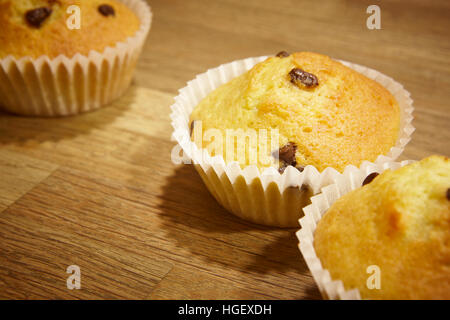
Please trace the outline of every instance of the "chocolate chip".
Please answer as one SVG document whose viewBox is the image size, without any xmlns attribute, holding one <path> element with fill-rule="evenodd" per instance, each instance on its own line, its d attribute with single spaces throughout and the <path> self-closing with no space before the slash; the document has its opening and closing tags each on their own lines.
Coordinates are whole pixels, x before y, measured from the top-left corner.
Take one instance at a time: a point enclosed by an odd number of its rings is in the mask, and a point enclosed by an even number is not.
<svg viewBox="0 0 450 320">
<path fill-rule="evenodd" d="M 296 144 L 292 142 L 288 142 L 285 146 L 279 148 L 277 156 L 274 152 L 274 157 L 280 160 L 280 166 L 278 170 L 282 174 L 288 166 L 291 165 L 295 167 L 296 167 L 296 160 L 295 155 L 297 148 Z M 298 167 L 299 171 L 302 171 Z"/>
<path fill-rule="evenodd" d="M 295 143 L 291 142 L 289 142 L 289 143 L 279 149 L 279 159 L 283 161 L 288 165 L 292 165 L 295 166 L 296 164 L 295 155 L 297 147 Z"/>
<path fill-rule="evenodd" d="M 291 82 L 296 85 L 299 86 L 300 83 L 307 87 L 307 88 L 311 88 L 316 86 L 319 84 L 316 76 L 303 70 L 299 68 L 293 68 L 289 73 L 290 79 L 291 77 Z"/>
<path fill-rule="evenodd" d="M 379 175 L 380 174 L 376 172 L 372 172 L 374 173 L 369 174 L 364 180 L 362 184 L 362 186 L 363 186 L 370 183 L 373 179 Z"/>
<path fill-rule="evenodd" d="M 104 16 L 111 16 L 109 15 L 115 16 L 115 11 L 113 7 L 107 4 L 103 4 L 98 7 L 98 11 Z"/>
<path fill-rule="evenodd" d="M 277 55 L 276 53 L 276 57 L 284 58 L 289 56 L 289 53 L 285 51 L 283 51 L 279 52 Z"/>
<path fill-rule="evenodd" d="M 450 200 L 450 188 L 448 188 L 446 194 L 447 200 Z"/>
<path fill-rule="evenodd" d="M 47 7 L 41 7 L 36 9 L 28 10 L 25 14 L 25 18 L 29 25 L 35 28 L 40 28 L 41 24 L 51 15 L 52 11 L 53 10 Z"/>
</svg>

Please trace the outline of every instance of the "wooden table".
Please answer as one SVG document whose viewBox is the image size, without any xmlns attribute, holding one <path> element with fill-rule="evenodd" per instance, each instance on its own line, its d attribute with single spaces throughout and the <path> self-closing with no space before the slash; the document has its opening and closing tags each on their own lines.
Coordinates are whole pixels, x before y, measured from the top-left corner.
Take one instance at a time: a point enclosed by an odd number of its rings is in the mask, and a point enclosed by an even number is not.
<svg viewBox="0 0 450 320">
<path fill-rule="evenodd" d="M 218 1 L 152 0 L 154 23 L 136 74 L 133 87 L 118 101 L 99 111 L 74 117 L 58 119 L 36 119 L 0 114 L 0 298 L 30 299 L 49 298 L 101 299 L 108 298 L 160 299 L 175 298 L 237 299 L 317 299 L 320 295 L 298 250 L 294 230 L 283 230 L 253 225 L 234 217 L 221 208 L 209 194 L 191 165 L 177 166 L 170 161 L 170 153 L 174 144 L 170 139 L 169 108 L 178 89 L 197 74 L 223 63 L 242 58 L 286 51 L 314 51 L 375 68 L 404 84 L 415 101 L 415 132 L 401 159 L 418 159 L 434 153 L 450 155 L 449 105 L 450 65 L 450 3 L 446 1 L 334 1 L 294 1 L 228 0 Z M 374 2 L 381 6 L 381 30 L 368 30 L 366 7 Z M 66 267 L 77 264 L 81 269 L 81 290 L 68 290 Z"/>
</svg>

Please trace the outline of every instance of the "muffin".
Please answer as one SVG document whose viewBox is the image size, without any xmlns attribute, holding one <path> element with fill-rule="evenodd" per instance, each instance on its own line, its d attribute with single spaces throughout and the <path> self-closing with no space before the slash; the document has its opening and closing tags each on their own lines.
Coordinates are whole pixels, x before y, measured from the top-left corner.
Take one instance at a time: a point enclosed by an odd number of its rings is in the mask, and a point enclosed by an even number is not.
<svg viewBox="0 0 450 320">
<path fill-rule="evenodd" d="M 411 124 L 413 107 L 409 93 L 399 83 L 375 70 L 348 62 L 338 62 L 320 54 L 308 53 L 287 54 L 281 53 L 275 57 L 257 57 L 234 61 L 217 67 L 197 76 L 181 89 L 172 106 L 170 118 L 174 131 L 172 136 L 179 144 L 171 153 L 174 163 L 192 163 L 210 192 L 224 208 L 243 219 L 260 224 L 281 227 L 297 227 L 302 213 L 302 208 L 310 203 L 310 197 L 343 176 L 350 174 L 355 175 L 376 164 L 381 165 L 394 160 L 400 155 L 414 130 Z"/>
<path fill-rule="evenodd" d="M 0 87 L 0 106 L 6 110 L 17 114 L 41 116 L 57 116 L 74 114 L 99 108 L 120 96 L 129 86 L 136 63 L 151 22 L 151 13 L 146 3 L 140 0 L 119 1 L 111 0 L 0 0 Z M 79 22 L 78 29 L 75 22 Z"/>
<path fill-rule="evenodd" d="M 26 0 L 0 0 L 0 28 L 2 32 L 0 36 L 0 59 L 4 58 L 9 55 L 19 58 L 27 56 L 37 58 L 43 55 L 54 58 L 61 54 L 70 58 L 77 54 L 88 55 L 91 50 L 102 52 L 107 46 L 114 46 L 117 42 L 121 42 L 132 36 L 138 31 L 140 24 L 138 17 L 125 5 L 115 0 L 38 0 L 34 1 Z M 65 12 L 70 5 L 76 5 L 80 8 L 81 18 L 81 28 L 72 30 L 67 27 L 67 22 L 69 15 Z"/>
<path fill-rule="evenodd" d="M 281 52 L 277 57 L 271 57 L 256 65 L 249 71 L 221 86 L 204 98 L 195 108 L 190 116 L 191 127 L 201 123 L 202 129 L 199 135 L 215 130 L 225 137 L 227 130 L 268 130 L 268 137 L 274 128 L 278 130 L 278 141 L 269 143 L 274 149 L 261 151 L 259 142 L 247 145 L 249 150 L 244 158 L 240 157 L 237 161 L 244 167 L 250 164 L 256 164 L 261 170 L 274 165 L 282 172 L 290 165 L 300 170 L 310 164 L 321 171 L 330 166 L 341 172 L 348 165 L 358 166 L 365 160 L 374 162 L 379 155 L 387 154 L 397 141 L 400 127 L 400 112 L 398 103 L 392 94 L 379 83 L 324 55 L 308 52 L 300 52 L 289 55 Z M 199 147 L 207 149 L 214 155 L 221 154 L 226 159 L 234 159 L 227 155 L 226 139 L 222 139 L 223 148 L 210 148 L 212 143 L 217 147 L 217 141 L 206 141 L 209 139 L 198 139 Z M 266 161 L 267 157 L 272 157 L 274 161 Z M 252 158 L 250 154 L 259 155 Z"/>
<path fill-rule="evenodd" d="M 388 170 L 377 176 L 373 174 L 368 176 L 361 187 L 350 192 L 337 200 L 326 212 L 318 224 L 314 234 L 314 249 L 324 269 L 329 271 L 332 279 L 338 279 L 342 281 L 346 289 L 358 289 L 363 299 L 450 299 L 450 163 L 447 157 L 440 156 L 433 156 L 414 163 L 393 171 Z M 368 266 L 376 266 L 379 271 L 379 288 L 367 284 L 370 275 Z"/>
</svg>

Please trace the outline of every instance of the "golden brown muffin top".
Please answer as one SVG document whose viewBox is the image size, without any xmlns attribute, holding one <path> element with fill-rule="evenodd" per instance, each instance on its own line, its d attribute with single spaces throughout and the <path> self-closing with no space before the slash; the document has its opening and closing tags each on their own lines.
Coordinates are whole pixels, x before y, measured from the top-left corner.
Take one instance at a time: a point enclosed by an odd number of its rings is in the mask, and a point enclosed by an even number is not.
<svg viewBox="0 0 450 320">
<path fill-rule="evenodd" d="M 219 87 L 202 100 L 193 110 L 190 120 L 202 120 L 202 130 L 219 129 L 225 137 L 227 129 L 256 129 L 279 129 L 280 165 L 281 170 L 287 165 L 302 167 L 313 164 L 320 172 L 329 166 L 341 171 L 349 164 L 359 166 L 364 160 L 375 161 L 378 155 L 385 154 L 395 145 L 399 133 L 400 113 L 398 103 L 390 92 L 378 83 L 324 55 L 308 52 L 300 52 L 289 55 L 285 54 L 270 58 L 256 65 L 249 71 Z M 208 142 L 203 140 L 203 147 L 208 149 Z M 258 161 L 258 168 L 266 167 Z M 251 150 L 254 154 L 262 150 Z M 250 163 L 240 163 L 245 166 Z"/>
<path fill-rule="evenodd" d="M 140 22 L 136 15 L 123 4 L 115 0 L 0 0 L 0 59 L 12 54 L 16 58 L 27 56 L 34 58 L 44 55 L 53 58 L 61 54 L 71 57 L 77 53 L 87 55 L 91 49 L 101 52 L 108 46 L 113 46 L 118 42 L 124 41 L 138 31 Z M 68 29 L 67 22 L 71 15 L 66 10 L 72 5 L 76 5 L 80 8 L 81 18 L 81 29 Z"/>
<path fill-rule="evenodd" d="M 347 290 L 358 288 L 363 299 L 450 299 L 450 160 L 445 156 L 432 156 L 394 171 L 389 170 L 376 177 L 373 181 L 347 194 L 336 201 L 319 222 L 315 232 L 314 245 L 317 254 L 324 268 L 328 269 L 333 279 L 341 279 Z M 379 266 L 381 289 L 369 289 L 367 285 L 368 278 L 376 273 L 367 272 L 367 268 L 374 265 Z"/>
</svg>

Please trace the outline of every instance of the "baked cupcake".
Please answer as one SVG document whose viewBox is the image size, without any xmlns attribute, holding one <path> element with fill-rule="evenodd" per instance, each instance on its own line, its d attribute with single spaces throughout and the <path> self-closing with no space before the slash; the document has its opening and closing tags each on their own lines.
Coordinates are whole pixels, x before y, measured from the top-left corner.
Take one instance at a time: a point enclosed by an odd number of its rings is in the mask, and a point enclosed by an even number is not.
<svg viewBox="0 0 450 320">
<path fill-rule="evenodd" d="M 397 141 L 400 125 L 400 111 L 397 101 L 389 91 L 377 82 L 324 55 L 308 52 L 300 52 L 289 55 L 283 54 L 269 58 L 255 66 L 249 71 L 214 90 L 196 106 L 190 117 L 191 123 L 201 121 L 203 133 L 209 130 L 219 130 L 225 138 L 227 130 L 268 130 L 268 136 L 273 128 L 279 131 L 279 140 L 275 150 L 265 150 L 265 156 L 271 156 L 276 151 L 275 162 L 263 161 L 265 157 L 252 157 L 259 160 L 255 164 L 261 169 L 276 165 L 282 173 L 289 164 L 301 170 L 309 164 L 321 171 L 330 166 L 341 172 L 349 165 L 359 166 L 363 161 L 375 161 L 379 155 L 387 154 Z M 223 148 L 213 150 L 210 145 L 218 142 L 202 139 L 202 143 L 199 147 L 212 150 L 212 155 L 216 155 L 216 150 L 223 151 L 222 155 L 227 159 L 227 140 L 222 138 Z M 260 145 L 259 141 L 250 146 L 251 153 L 258 154 Z M 250 157 L 238 160 L 242 166 L 253 164 Z"/>
<path fill-rule="evenodd" d="M 314 249 L 324 269 L 328 270 L 332 279 L 342 281 L 345 289 L 358 289 L 363 299 L 450 299 L 450 160 L 442 156 L 432 156 L 423 160 L 392 171 L 388 170 L 379 175 L 371 174 L 364 181 L 363 186 L 346 194 L 333 203 L 319 222 L 314 234 Z M 378 279 L 369 279 L 376 269 Z"/>
<path fill-rule="evenodd" d="M 211 193 L 221 205 L 239 217 L 261 224 L 284 227 L 296 227 L 302 214 L 301 208 L 309 203 L 311 195 L 319 192 L 321 188 L 332 183 L 347 171 L 362 171 L 372 162 L 383 163 L 394 160 L 402 151 L 414 129 L 411 125 L 412 102 L 407 91 L 392 79 L 372 69 L 346 62 L 339 62 L 320 54 L 302 52 L 289 55 L 285 52 L 273 57 L 250 58 L 225 64 L 199 75 L 186 86 L 175 99 L 171 115 L 174 131 L 173 136 L 185 154 L 179 160 L 176 152 L 171 153 L 175 162 L 190 159 Z"/>
<path fill-rule="evenodd" d="M 40 116 L 59 116 L 75 114 L 96 109 L 107 104 L 122 94 L 129 86 L 137 60 L 151 23 L 151 13 L 145 2 L 140 0 L 117 1 L 112 0 L 0 0 L 0 87 L 0 106 L 6 110 L 18 114 Z"/>
</svg>

